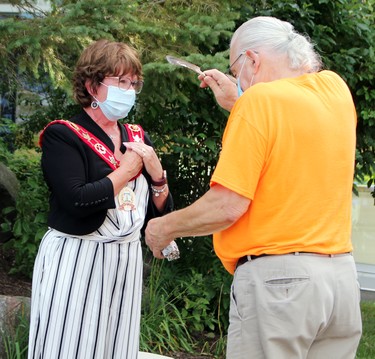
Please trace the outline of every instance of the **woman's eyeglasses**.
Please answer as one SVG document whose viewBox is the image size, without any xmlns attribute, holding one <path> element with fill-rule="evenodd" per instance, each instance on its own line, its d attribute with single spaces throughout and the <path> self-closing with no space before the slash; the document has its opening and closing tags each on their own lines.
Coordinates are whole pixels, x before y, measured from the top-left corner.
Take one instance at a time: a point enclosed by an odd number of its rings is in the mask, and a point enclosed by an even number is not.
<svg viewBox="0 0 375 359">
<path fill-rule="evenodd" d="M 136 94 L 139 94 L 141 91 L 143 87 L 144 82 L 140 80 L 136 81 L 132 81 L 128 78 L 126 77 L 122 77 L 108 76 L 110 77 L 105 77 L 111 79 L 117 79 L 118 81 L 118 85 L 117 83 L 118 88 L 124 91 L 126 91 L 130 89 L 132 86 L 135 91 Z"/>
</svg>

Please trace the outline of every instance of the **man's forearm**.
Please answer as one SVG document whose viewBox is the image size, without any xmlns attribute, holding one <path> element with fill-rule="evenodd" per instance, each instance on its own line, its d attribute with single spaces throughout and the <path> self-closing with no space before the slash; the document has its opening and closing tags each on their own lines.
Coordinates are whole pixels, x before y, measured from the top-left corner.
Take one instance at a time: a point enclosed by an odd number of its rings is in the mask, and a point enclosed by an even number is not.
<svg viewBox="0 0 375 359">
<path fill-rule="evenodd" d="M 217 194 L 210 191 L 191 205 L 183 209 L 170 213 L 166 219 L 164 217 L 168 236 L 175 238 L 191 236 L 202 236 L 211 234 L 225 229 L 232 225 L 237 218 L 230 214 L 230 209 L 225 207 L 225 202 L 217 199 Z"/>
<path fill-rule="evenodd" d="M 212 188 L 203 196 L 191 205 L 183 209 L 171 213 L 162 217 L 150 220 L 146 230 L 146 241 L 150 248 L 153 249 L 154 253 L 158 250 L 163 248 L 175 238 L 193 236 L 202 236 L 223 230 L 229 227 L 239 219 L 247 209 L 250 203 L 250 200 L 231 191 L 221 186 L 217 185 Z"/>
</svg>

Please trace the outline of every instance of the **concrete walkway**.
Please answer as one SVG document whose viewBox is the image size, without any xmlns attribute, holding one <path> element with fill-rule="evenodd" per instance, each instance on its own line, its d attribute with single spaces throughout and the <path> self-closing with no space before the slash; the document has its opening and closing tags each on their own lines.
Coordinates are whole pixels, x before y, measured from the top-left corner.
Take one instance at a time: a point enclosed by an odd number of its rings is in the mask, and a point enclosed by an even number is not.
<svg viewBox="0 0 375 359">
<path fill-rule="evenodd" d="M 173 359 L 172 357 L 168 357 L 156 354 L 149 353 L 143 352 L 139 352 L 138 359 L 169 359 L 167 358 Z"/>
</svg>

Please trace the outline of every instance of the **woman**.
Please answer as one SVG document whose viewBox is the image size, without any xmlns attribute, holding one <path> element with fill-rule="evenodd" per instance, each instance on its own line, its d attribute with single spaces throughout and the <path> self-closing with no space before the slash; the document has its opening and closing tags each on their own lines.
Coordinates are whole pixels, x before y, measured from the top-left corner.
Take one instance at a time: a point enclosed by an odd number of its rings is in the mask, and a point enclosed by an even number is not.
<svg viewBox="0 0 375 359">
<path fill-rule="evenodd" d="M 69 121 L 54 121 L 45 128 L 40 139 L 42 150 L 42 169 L 51 193 L 50 199 L 49 228 L 41 243 L 34 267 L 29 348 L 29 358 L 101 358 L 136 358 L 139 344 L 142 273 L 141 231 L 148 219 L 172 211 L 172 201 L 162 166 L 148 138 L 138 125 L 123 126 L 117 121 L 127 116 L 143 86 L 141 63 L 135 50 L 123 43 L 100 40 L 87 48 L 82 54 L 77 64 L 73 83 L 74 97 L 84 110 Z"/>
</svg>

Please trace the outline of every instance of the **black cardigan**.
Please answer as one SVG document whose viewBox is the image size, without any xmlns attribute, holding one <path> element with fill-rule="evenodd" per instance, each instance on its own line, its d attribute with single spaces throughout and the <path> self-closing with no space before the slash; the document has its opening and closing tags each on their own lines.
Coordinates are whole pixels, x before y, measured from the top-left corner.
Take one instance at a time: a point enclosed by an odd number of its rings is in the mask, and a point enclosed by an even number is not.
<svg viewBox="0 0 375 359">
<path fill-rule="evenodd" d="M 45 180 L 50 190 L 50 210 L 48 218 L 48 226 L 68 234 L 81 235 L 88 234 L 99 228 L 105 220 L 107 210 L 115 207 L 112 182 L 106 176 L 113 171 L 106 162 L 102 159 L 69 128 L 65 125 L 56 123 L 46 128 L 42 138 L 42 168 Z M 69 120 L 79 124 L 103 142 L 110 149 L 114 152 L 114 145 L 105 132 L 83 111 Z M 172 211 L 173 203 L 170 193 L 164 210 L 161 214 L 155 206 L 150 195 L 147 213 L 142 233 L 149 219 Z M 127 132 L 124 127 L 120 125 L 122 142 L 128 141 Z M 144 168 L 143 173 L 149 184 L 151 179 L 149 175 Z M 145 144 L 152 145 L 149 137 L 145 133 Z M 123 154 L 126 148 L 123 144 L 120 149 Z"/>
</svg>

